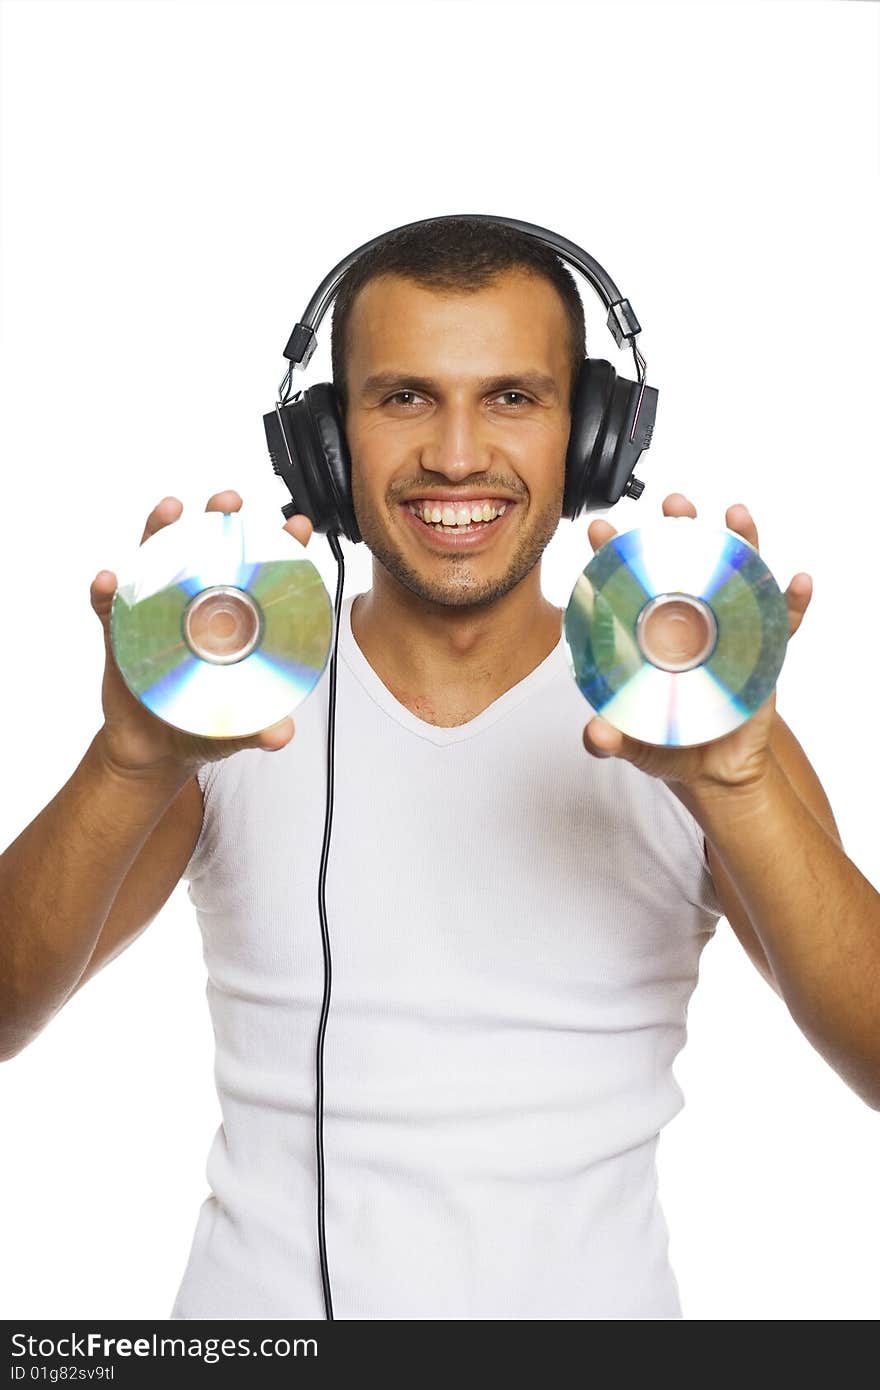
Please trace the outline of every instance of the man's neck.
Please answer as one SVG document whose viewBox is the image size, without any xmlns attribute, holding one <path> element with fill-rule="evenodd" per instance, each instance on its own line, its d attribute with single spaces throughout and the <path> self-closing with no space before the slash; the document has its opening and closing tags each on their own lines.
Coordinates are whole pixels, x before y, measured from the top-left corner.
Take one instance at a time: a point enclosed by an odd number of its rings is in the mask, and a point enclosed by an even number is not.
<svg viewBox="0 0 880 1390">
<path fill-rule="evenodd" d="M 459 607 L 428 602 L 374 569 L 374 588 L 355 599 L 351 611 L 352 634 L 368 662 L 390 692 L 416 716 L 436 726 L 451 727 L 470 721 L 526 676 L 549 655 L 559 641 L 564 613 L 542 597 L 539 566 L 523 582 L 489 605 Z"/>
</svg>

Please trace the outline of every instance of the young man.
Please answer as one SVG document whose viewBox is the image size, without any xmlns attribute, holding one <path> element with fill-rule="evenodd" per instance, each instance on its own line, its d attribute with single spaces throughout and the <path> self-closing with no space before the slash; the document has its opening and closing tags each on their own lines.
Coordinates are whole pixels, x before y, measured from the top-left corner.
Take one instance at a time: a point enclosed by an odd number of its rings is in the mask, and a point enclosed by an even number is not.
<svg viewBox="0 0 880 1390">
<path fill-rule="evenodd" d="M 740 730 L 701 748 L 657 749 L 623 737 L 588 710 L 567 669 L 559 611 L 542 597 L 539 560 L 560 519 L 572 380 L 584 355 L 583 315 L 574 282 L 552 253 L 514 231 L 447 222 L 391 237 L 351 267 L 334 311 L 334 378 L 350 443 L 356 520 L 373 557 L 373 588 L 345 601 L 340 632 L 334 824 L 325 897 L 333 952 L 333 996 L 323 1062 L 327 1249 L 338 1319 L 680 1318 L 681 1313 L 655 1181 L 658 1133 L 684 1102 L 672 1073 L 702 950 L 722 913 L 810 1041 L 867 1103 L 880 1109 L 880 1042 L 874 1025 L 880 960 L 880 898 L 843 851 L 825 793 L 772 699 Z M 237 745 L 192 739 L 155 721 L 123 687 L 108 644 L 103 725 L 72 779 L 2 857 L 3 1054 L 18 1053 L 75 991 L 142 931 L 184 875 L 203 935 L 223 1121 L 208 1157 L 209 1184 L 173 1318 L 322 1318 L 315 1226 L 314 1051 L 323 980 L 316 888 L 323 831 L 328 673 L 292 719 Z M 809 605 L 810 578 L 796 575 L 786 593 L 793 633 Z M 105 629 L 116 577 L 103 572 L 91 592 Z M 169 497 L 149 516 L 145 536 L 179 517 L 182 504 Z M 752 517 L 734 505 L 724 521 L 757 545 Z M 696 514 L 688 499 L 674 493 L 662 503 L 665 515 Z M 594 548 L 615 533 L 598 519 L 588 529 Z M 214 496 L 208 509 L 237 510 L 239 495 Z M 286 528 L 305 544 L 312 526 L 298 516 Z"/>
</svg>

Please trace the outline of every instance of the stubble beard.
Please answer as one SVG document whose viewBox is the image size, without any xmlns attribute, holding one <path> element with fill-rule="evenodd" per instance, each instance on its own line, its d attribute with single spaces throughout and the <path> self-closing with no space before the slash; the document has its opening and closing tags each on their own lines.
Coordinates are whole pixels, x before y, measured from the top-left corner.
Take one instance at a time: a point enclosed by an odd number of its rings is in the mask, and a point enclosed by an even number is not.
<svg viewBox="0 0 880 1390">
<path fill-rule="evenodd" d="M 414 567 L 398 547 L 394 547 L 392 534 L 362 497 L 358 497 L 355 487 L 353 498 L 358 526 L 364 543 L 389 575 L 408 590 L 426 602 L 452 607 L 489 606 L 517 586 L 535 567 L 556 531 L 561 517 L 561 496 L 535 515 L 520 531 L 514 551 L 503 573 L 481 577 L 474 573 L 474 560 L 466 553 L 435 556 L 438 574 L 429 574 Z"/>
</svg>

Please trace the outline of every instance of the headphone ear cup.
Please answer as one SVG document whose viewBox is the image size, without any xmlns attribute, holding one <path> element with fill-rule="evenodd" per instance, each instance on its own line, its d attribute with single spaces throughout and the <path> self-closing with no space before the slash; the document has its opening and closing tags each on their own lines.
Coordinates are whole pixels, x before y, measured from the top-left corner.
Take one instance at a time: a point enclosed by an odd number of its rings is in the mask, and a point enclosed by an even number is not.
<svg viewBox="0 0 880 1390">
<path fill-rule="evenodd" d="M 339 528 L 348 539 L 356 543 L 362 540 L 355 518 L 351 490 L 351 460 L 338 401 L 334 388 L 331 383 L 317 383 L 307 390 L 304 396 L 311 418 L 320 458 L 322 479 L 326 479 L 332 500 L 333 512 Z"/>
<path fill-rule="evenodd" d="M 608 505 L 603 501 L 596 502 L 598 471 L 603 452 L 603 443 L 607 428 L 607 418 L 616 380 L 616 371 L 610 363 L 602 359 L 585 359 L 581 367 L 572 402 L 570 431 L 566 461 L 566 479 L 562 515 L 572 520 L 584 509 L 590 510 L 590 504 L 601 506 Z"/>
<path fill-rule="evenodd" d="M 350 486 L 350 457 L 335 391 L 330 383 L 318 383 L 295 397 L 292 401 L 263 416 L 265 432 L 274 472 L 282 478 L 294 501 L 282 509 L 287 517 L 296 511 L 308 516 L 317 532 L 324 534 L 332 530 L 354 542 L 362 540 L 354 515 Z"/>
<path fill-rule="evenodd" d="M 639 383 L 619 377 L 611 364 L 603 359 L 585 359 L 580 372 L 572 406 L 570 435 L 566 459 L 566 478 L 562 515 L 573 520 L 580 512 L 610 508 L 625 494 L 638 498 L 644 485 L 633 478 L 632 471 L 642 451 L 649 446 L 653 429 L 658 393 L 655 388 L 645 386 L 638 425 L 632 442 L 629 438 L 640 392 Z"/>
</svg>

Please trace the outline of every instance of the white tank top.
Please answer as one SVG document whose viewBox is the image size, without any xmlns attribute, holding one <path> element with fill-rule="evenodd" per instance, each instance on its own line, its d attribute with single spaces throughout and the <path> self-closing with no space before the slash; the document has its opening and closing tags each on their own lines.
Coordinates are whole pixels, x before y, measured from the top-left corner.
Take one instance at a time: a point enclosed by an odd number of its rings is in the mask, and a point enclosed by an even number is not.
<svg viewBox="0 0 880 1390">
<path fill-rule="evenodd" d="M 581 745 L 591 709 L 573 683 L 562 640 L 541 664 L 470 722 L 449 729 L 422 722 L 385 688 L 352 637 L 350 595 L 344 602 L 339 637 L 334 815 L 326 888 L 333 982 L 324 1058 L 325 1221 L 336 1319 L 633 1319 L 682 1317 L 657 1188 L 655 1153 L 659 1131 L 684 1105 L 671 1065 L 686 1038 L 686 1013 L 701 954 L 721 912 L 704 859 L 701 828 L 664 784 L 615 759 L 594 760 Z M 222 1121 L 207 1157 L 208 1185 L 172 1319 L 323 1319 L 317 1241 L 315 1133 L 315 1049 L 324 980 L 317 890 L 325 810 L 329 663 L 317 687 L 295 713 L 296 736 L 281 752 L 246 751 L 200 770 L 206 810 L 200 839 L 184 875 L 202 933 Z"/>
</svg>

